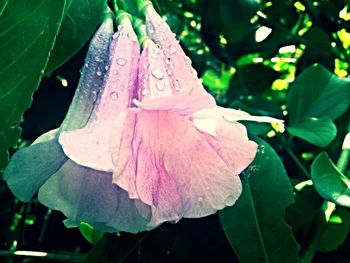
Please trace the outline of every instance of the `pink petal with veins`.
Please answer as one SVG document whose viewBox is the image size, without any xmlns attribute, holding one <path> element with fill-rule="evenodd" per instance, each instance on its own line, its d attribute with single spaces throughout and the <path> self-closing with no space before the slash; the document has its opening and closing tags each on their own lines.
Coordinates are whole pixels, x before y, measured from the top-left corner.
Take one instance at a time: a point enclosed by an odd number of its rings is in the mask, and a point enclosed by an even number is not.
<svg viewBox="0 0 350 263">
<path fill-rule="evenodd" d="M 220 155 L 217 148 L 221 146 L 220 141 L 213 147 L 201 133 L 195 128 L 191 122 L 177 113 L 168 111 L 144 111 L 130 108 L 125 114 L 119 115 L 117 123 L 129 123 L 121 129 L 118 125 L 114 130 L 115 133 L 129 134 L 128 139 L 120 140 L 120 136 L 116 136 L 112 143 L 113 160 L 115 165 L 114 180 L 124 177 L 129 178 L 132 172 L 128 167 L 128 163 L 136 163 L 132 176 L 133 180 L 125 180 L 134 183 L 134 188 L 142 201 L 152 206 L 152 219 L 150 224 L 156 225 L 164 221 L 177 220 L 182 217 L 196 218 L 209 215 L 235 202 L 241 193 L 241 184 L 239 178 Z M 249 164 L 254 157 L 256 150 L 256 145 L 246 139 L 245 143 L 249 150 L 245 161 L 245 165 Z M 123 161 L 118 157 L 124 154 Z M 240 162 L 245 157 L 240 157 Z M 125 189 L 129 191 L 130 187 Z"/>
<path fill-rule="evenodd" d="M 105 79 L 106 85 L 97 108 L 94 111 L 86 127 L 82 129 L 69 132 L 63 132 L 58 139 L 66 155 L 80 165 L 103 171 L 113 171 L 113 165 L 111 159 L 111 154 L 109 148 L 109 138 L 111 130 L 115 117 L 121 112 L 129 107 L 134 97 L 137 74 L 137 68 L 140 50 L 139 44 L 136 36 L 128 19 L 124 19 L 118 33 L 114 34 L 110 49 L 110 55 L 108 69 Z"/>
</svg>

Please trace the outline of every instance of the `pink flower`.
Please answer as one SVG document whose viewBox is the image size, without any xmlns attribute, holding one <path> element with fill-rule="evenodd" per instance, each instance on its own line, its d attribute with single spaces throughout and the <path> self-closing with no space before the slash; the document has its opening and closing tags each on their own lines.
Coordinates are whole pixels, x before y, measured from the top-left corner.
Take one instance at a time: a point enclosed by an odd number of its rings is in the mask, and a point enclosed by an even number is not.
<svg viewBox="0 0 350 263">
<path fill-rule="evenodd" d="M 124 231 L 133 233 L 151 229 L 147 226 L 150 216 L 150 207 L 139 200 L 130 199 L 127 192 L 112 183 L 112 173 L 93 169 L 79 165 L 65 155 L 58 141 L 58 137 L 62 133 L 75 130 L 84 127 L 91 130 L 102 122 L 104 128 L 109 127 L 111 118 L 129 106 L 134 94 L 137 65 L 139 54 L 139 45 L 127 17 L 121 15 L 120 20 L 122 25 L 118 33 L 113 36 L 113 18 L 108 18 L 95 35 L 91 42 L 78 88 L 66 117 L 59 129 L 39 137 L 32 145 L 16 152 L 4 174 L 4 178 L 15 195 L 22 201 L 29 201 L 39 189 L 38 198 L 40 202 L 52 209 L 61 211 L 67 218 L 65 224 L 70 227 L 79 225 L 82 221 L 90 224 L 100 230 L 108 232 Z"/>
<path fill-rule="evenodd" d="M 67 156 L 80 165 L 104 171 L 113 171 L 113 182 L 126 191 L 131 199 L 136 199 L 151 207 L 151 218 L 147 225 L 154 227 L 166 221 L 177 221 L 183 217 L 188 218 L 204 217 L 235 203 L 241 192 L 241 183 L 238 176 L 254 159 L 257 149 L 256 143 L 249 140 L 245 127 L 236 121 L 247 120 L 274 122 L 279 121 L 268 117 L 253 117 L 245 112 L 217 107 L 214 98 L 205 91 L 194 70 L 166 23 L 160 18 L 150 4 L 144 9 L 149 33 L 156 43 L 146 39 L 138 67 L 138 100 L 133 100 L 137 108 L 129 108 L 118 114 L 108 114 L 106 107 L 98 113 L 104 118 L 90 127 L 77 131 L 61 133 L 60 142 Z"/>
</svg>

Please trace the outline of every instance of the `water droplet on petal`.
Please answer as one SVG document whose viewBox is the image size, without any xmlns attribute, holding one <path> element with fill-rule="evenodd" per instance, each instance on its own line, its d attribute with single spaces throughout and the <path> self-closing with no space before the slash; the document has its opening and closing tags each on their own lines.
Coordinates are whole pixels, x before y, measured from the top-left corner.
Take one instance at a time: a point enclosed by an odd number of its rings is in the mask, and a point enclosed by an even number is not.
<svg viewBox="0 0 350 263">
<path fill-rule="evenodd" d="M 151 72 L 152 76 L 155 77 L 155 78 L 160 80 L 164 78 L 164 75 L 161 69 L 157 68 L 158 69 L 153 69 Z"/>
<path fill-rule="evenodd" d="M 172 75 L 172 73 L 168 68 L 166 71 L 168 75 Z"/>
<path fill-rule="evenodd" d="M 174 85 L 176 90 L 179 91 L 180 89 L 180 84 L 178 80 L 175 80 L 175 81 Z"/>
<path fill-rule="evenodd" d="M 111 94 L 110 95 L 112 100 L 117 100 L 118 98 L 118 93 L 116 92 L 111 92 Z"/>
<path fill-rule="evenodd" d="M 96 62 L 100 62 L 104 60 L 99 56 L 96 56 L 95 59 Z"/>
<path fill-rule="evenodd" d="M 170 53 L 172 54 L 176 53 L 176 48 L 172 45 L 170 45 L 169 48 Z"/>
<path fill-rule="evenodd" d="M 138 41 L 137 40 L 137 38 L 135 34 L 131 32 L 128 32 L 127 34 L 128 38 L 134 42 Z"/>
<path fill-rule="evenodd" d="M 116 39 L 118 37 L 118 33 L 114 33 L 116 34 L 113 34 L 112 39 Z"/>
<path fill-rule="evenodd" d="M 145 88 L 142 92 L 142 95 L 145 96 L 149 94 L 149 91 L 146 89 Z"/>
<path fill-rule="evenodd" d="M 171 58 L 170 57 L 166 57 L 165 60 L 165 62 L 168 66 L 171 62 Z"/>
<path fill-rule="evenodd" d="M 165 84 L 161 82 L 157 82 L 155 85 L 156 87 L 159 91 L 163 91 L 165 89 L 164 85 Z"/>
<path fill-rule="evenodd" d="M 108 71 L 109 67 L 110 66 L 105 66 L 105 70 Z"/>
<path fill-rule="evenodd" d="M 123 66 L 127 63 L 127 60 L 124 58 L 118 58 L 116 61 L 118 65 Z"/>
<path fill-rule="evenodd" d="M 117 28 L 118 32 L 119 31 L 124 27 L 122 25 L 118 25 Z"/>
<path fill-rule="evenodd" d="M 99 70 L 97 70 L 96 73 L 97 76 L 101 76 L 102 74 L 103 73 Z"/>
<path fill-rule="evenodd" d="M 188 57 L 185 58 L 185 62 L 187 65 L 191 65 L 192 63 L 191 59 Z"/>
<path fill-rule="evenodd" d="M 88 63 L 85 63 L 84 65 L 87 69 L 89 67 Z"/>
<path fill-rule="evenodd" d="M 97 97 L 97 91 L 93 90 L 95 91 L 92 91 L 91 95 L 92 93 L 92 96 L 93 101 L 96 101 Z"/>
<path fill-rule="evenodd" d="M 153 34 L 155 31 L 155 26 L 153 24 L 149 24 L 148 26 L 148 30 L 150 34 Z"/>
</svg>

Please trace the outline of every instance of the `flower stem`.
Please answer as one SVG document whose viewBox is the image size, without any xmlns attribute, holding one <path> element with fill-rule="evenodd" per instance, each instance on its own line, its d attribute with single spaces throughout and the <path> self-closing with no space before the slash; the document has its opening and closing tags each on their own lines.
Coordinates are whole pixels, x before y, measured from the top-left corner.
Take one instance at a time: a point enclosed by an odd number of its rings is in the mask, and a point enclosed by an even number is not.
<svg viewBox="0 0 350 263">
<path fill-rule="evenodd" d="M 149 0 L 135 0 L 136 4 L 137 7 L 140 14 L 143 15 L 144 15 L 145 7 L 149 5 L 153 5 L 151 1 Z"/>
<path fill-rule="evenodd" d="M 114 5 L 113 5 L 115 13 L 117 13 L 117 12 L 119 9 L 118 4 L 118 0 L 114 0 Z"/>
<path fill-rule="evenodd" d="M 306 178 L 311 178 L 311 177 L 310 173 L 295 154 L 291 148 L 289 144 L 285 138 L 286 137 L 281 136 L 281 141 L 284 146 L 285 149 L 288 154 L 294 162 L 299 168 L 300 170 Z"/>
</svg>

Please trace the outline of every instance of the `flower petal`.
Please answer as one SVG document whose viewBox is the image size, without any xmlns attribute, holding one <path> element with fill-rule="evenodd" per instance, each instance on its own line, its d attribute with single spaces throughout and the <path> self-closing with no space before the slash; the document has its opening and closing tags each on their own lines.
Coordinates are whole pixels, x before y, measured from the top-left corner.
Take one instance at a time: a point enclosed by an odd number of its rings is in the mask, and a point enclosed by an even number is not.
<svg viewBox="0 0 350 263">
<path fill-rule="evenodd" d="M 95 126 L 86 128 L 74 131 L 68 132 L 62 132 L 59 137 L 59 142 L 62 147 L 65 154 L 72 160 L 76 163 L 80 165 L 101 171 L 109 172 L 113 171 L 113 166 L 109 147 L 109 143 L 110 129 L 99 126 Z"/>
<path fill-rule="evenodd" d="M 214 117 L 210 116 L 207 118 L 202 117 L 198 119 L 191 117 L 195 127 L 201 132 L 201 136 L 210 144 L 212 148 L 216 150 L 218 154 L 234 174 L 240 174 L 245 169 L 246 169 L 253 160 L 257 151 L 257 144 L 254 142 L 249 140 L 245 126 L 237 122 L 228 122 L 219 115 Z"/>
<path fill-rule="evenodd" d="M 200 110 L 204 108 L 211 108 L 216 107 L 215 100 L 211 95 L 204 90 L 200 91 L 191 90 L 187 93 L 177 94 L 171 95 L 173 96 L 161 97 L 155 98 L 155 99 L 138 102 L 135 103 L 138 107 L 144 110 L 166 110 L 174 112 L 177 112 L 182 115 L 189 115 Z"/>
<path fill-rule="evenodd" d="M 7 183 L 9 187 L 16 197 L 22 201 L 27 202 L 35 195 L 38 190 L 51 175 L 56 172 L 67 159 L 60 146 L 57 139 L 57 135 L 52 136 L 51 132 L 48 133 L 41 136 L 37 139 L 38 142 L 28 147 L 18 150 L 12 157 L 10 162 L 4 171 L 3 178 Z M 50 140 L 46 140 L 49 136 Z"/>
<path fill-rule="evenodd" d="M 166 70 L 164 58 L 162 51 L 154 42 L 149 39 L 144 41 L 143 46 L 144 47 L 141 54 L 139 62 L 138 76 L 139 80 L 139 91 L 138 98 L 141 98 L 142 101 L 152 100 L 156 98 L 163 97 L 167 97 L 172 95 L 176 91 L 172 85 L 170 76 L 168 71 Z"/>
<path fill-rule="evenodd" d="M 234 203 L 241 191 L 241 184 L 238 176 L 233 173 L 222 159 L 217 151 L 212 147 L 204 139 L 190 121 L 176 113 L 167 111 L 129 111 L 124 117 L 131 120 L 133 130 L 128 126 L 124 128 L 123 135 L 128 134 L 127 138 L 132 138 L 127 142 L 116 135 L 119 141 L 112 140 L 113 159 L 116 166 L 115 175 L 123 178 L 126 161 L 135 160 L 137 169 L 131 178 L 135 180 L 136 190 L 140 197 L 141 201 L 152 205 L 152 222 L 160 222 L 164 220 L 178 220 L 179 216 L 190 217 L 203 217 Z M 121 154 L 125 155 L 121 164 L 118 160 Z"/>
<path fill-rule="evenodd" d="M 192 116 L 197 119 L 208 118 L 223 118 L 227 121 L 231 122 L 240 121 L 254 121 L 259 122 L 274 123 L 278 123 L 282 124 L 285 122 L 282 120 L 271 117 L 265 116 L 253 116 L 248 113 L 241 110 L 237 110 L 229 108 L 217 107 L 213 107 L 211 108 L 205 108 L 198 111 L 193 114 Z"/>
<path fill-rule="evenodd" d="M 148 229 L 146 225 L 147 219 L 140 215 L 140 211 L 136 207 L 135 201 L 128 198 L 126 192 L 112 183 L 112 175 L 109 173 L 102 172 L 80 166 L 69 160 L 63 165 L 61 169 L 52 176 L 41 188 L 39 192 L 39 201 L 50 208 L 63 212 L 68 219 L 67 223 L 71 226 L 78 222 L 85 222 L 111 232 L 119 231 L 136 232 Z"/>
<path fill-rule="evenodd" d="M 129 106 L 135 94 L 136 90 L 137 68 L 140 48 L 135 34 L 129 20 L 124 19 L 123 25 L 115 36 L 110 47 L 110 66 L 105 79 L 105 87 L 97 107 L 94 111 L 88 125 L 82 129 L 69 132 L 61 132 L 59 140 L 66 155 L 75 162 L 83 166 L 102 171 L 113 171 L 113 166 L 111 160 L 109 149 L 109 143 L 110 133 L 116 116 Z"/>
<path fill-rule="evenodd" d="M 90 116 L 96 102 L 99 93 L 103 85 L 104 71 L 108 61 L 108 51 L 111 38 L 113 34 L 113 18 L 110 16 L 107 17 L 93 37 L 90 44 L 85 61 L 80 80 L 73 99 L 66 116 L 60 128 L 61 131 L 68 131 L 81 128 L 85 126 Z"/>
<path fill-rule="evenodd" d="M 148 34 L 154 40 L 156 44 L 159 44 L 164 52 L 165 56 L 166 66 L 169 71 L 171 71 L 173 77 L 174 85 L 176 85 L 178 92 L 186 94 L 192 92 L 192 88 L 196 92 L 200 92 L 204 89 L 198 77 L 196 72 L 191 65 L 191 61 L 186 55 L 179 44 L 170 28 L 167 24 L 159 15 L 154 9 L 153 5 L 146 2 L 143 11 L 145 15 Z"/>
</svg>

